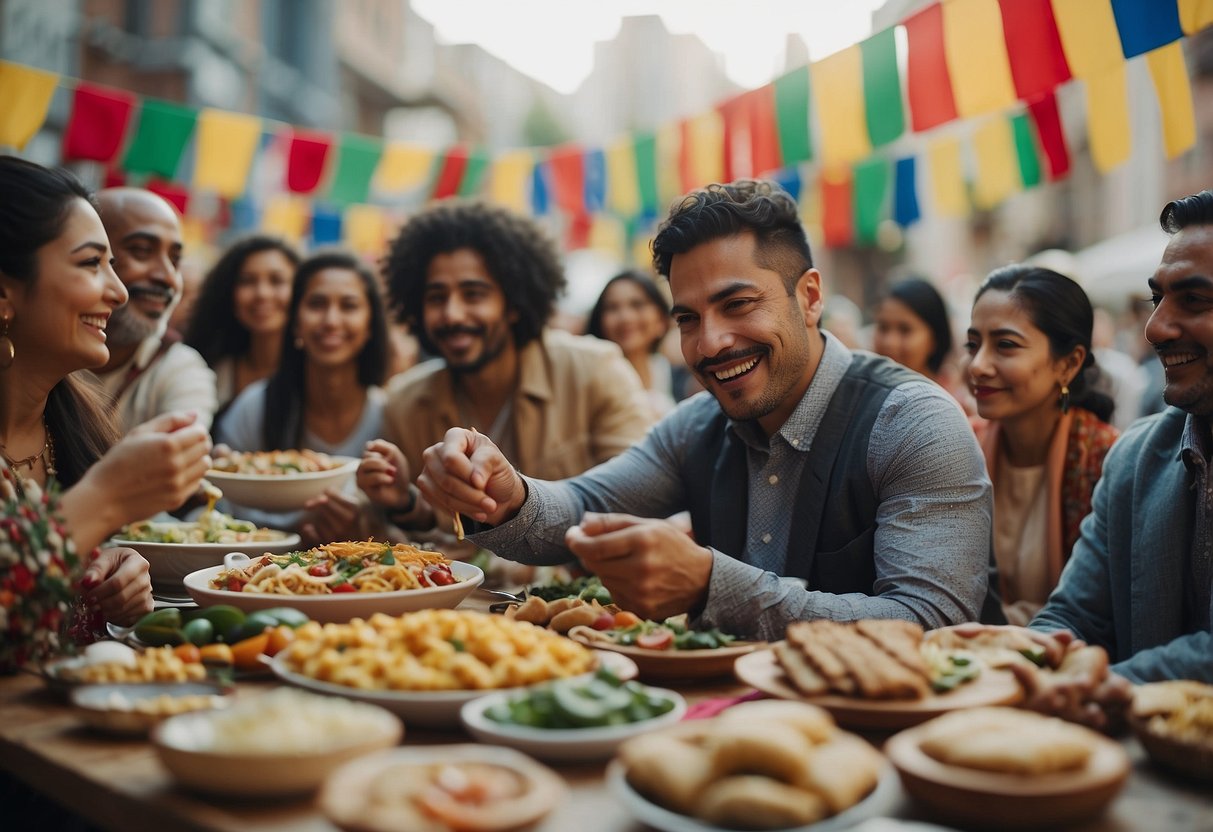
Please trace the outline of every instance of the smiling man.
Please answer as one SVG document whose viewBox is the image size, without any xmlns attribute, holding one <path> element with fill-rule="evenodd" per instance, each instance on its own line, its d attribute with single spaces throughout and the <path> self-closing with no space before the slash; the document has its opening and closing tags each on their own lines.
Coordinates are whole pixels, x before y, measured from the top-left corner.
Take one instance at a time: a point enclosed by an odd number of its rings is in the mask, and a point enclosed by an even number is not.
<svg viewBox="0 0 1213 832">
<path fill-rule="evenodd" d="M 113 249 L 114 269 L 130 293 L 128 302 L 113 313 L 106 332 L 111 359 L 96 372 L 101 386 L 115 403 L 118 419 L 124 432 L 165 412 L 192 410 L 209 429 L 217 404 L 215 376 L 199 353 L 182 343 L 179 335 L 167 329 L 170 312 L 182 289 L 179 268 L 183 248 L 181 224 L 175 208 L 156 194 L 137 188 L 112 188 L 98 192 L 99 212 Z"/>
<path fill-rule="evenodd" d="M 759 638 L 782 638 L 788 622 L 801 619 L 902 618 L 930 627 L 998 615 L 989 588 L 991 489 L 976 440 L 956 402 L 940 387 L 882 357 L 851 351 L 819 327 L 824 292 L 793 199 L 770 183 L 742 181 L 692 192 L 675 207 L 652 243 L 657 270 L 668 277 L 685 359 L 707 391 L 682 404 L 628 452 L 578 477 L 555 483 L 521 477 L 488 438 L 457 429 L 428 451 L 419 483 L 428 500 L 496 527 L 473 538 L 502 555 L 533 563 L 561 562 L 575 556 L 603 579 L 619 605 L 651 618 L 691 612 L 699 625 Z M 685 509 L 692 517 L 693 539 L 661 518 Z"/>
</svg>

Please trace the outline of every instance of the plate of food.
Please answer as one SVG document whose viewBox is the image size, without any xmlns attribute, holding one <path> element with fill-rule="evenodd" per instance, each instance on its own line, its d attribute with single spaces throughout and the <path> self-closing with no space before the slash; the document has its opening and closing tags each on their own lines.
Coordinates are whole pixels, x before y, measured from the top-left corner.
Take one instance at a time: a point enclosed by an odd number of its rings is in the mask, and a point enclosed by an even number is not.
<svg viewBox="0 0 1213 832">
<path fill-rule="evenodd" d="M 213 510 L 204 513 L 194 522 L 149 520 L 124 526 L 109 542 L 113 545 L 132 548 L 148 560 L 153 589 L 181 593 L 183 579 L 192 572 L 221 564 L 225 555 L 232 552 L 240 552 L 248 555 L 285 553 L 298 548 L 301 539 L 296 533 L 260 527 L 253 523 Z"/>
<path fill-rule="evenodd" d="M 1003 707 L 987 707 L 949 713 L 895 735 L 886 743 L 885 752 L 899 773 L 906 792 L 937 820 L 982 828 L 1001 829 L 1051 828 L 1075 823 L 1097 816 L 1121 790 L 1132 766 L 1122 745 L 1088 728 L 1029 711 Z"/>
<path fill-rule="evenodd" d="M 1136 686 L 1128 720 L 1135 735 L 1153 761 L 1188 779 L 1213 782 L 1213 685 L 1187 680 L 1176 680 Z"/>
<path fill-rule="evenodd" d="M 466 702 L 496 690 L 519 688 L 592 672 L 601 664 L 598 654 L 577 643 L 535 625 L 471 611 L 429 609 L 396 616 L 376 614 L 366 620 L 344 624 L 308 624 L 300 627 L 292 644 L 272 659 L 271 669 L 283 681 L 321 693 L 340 695 L 380 705 L 410 720 L 435 727 L 458 726 L 460 709 Z"/>
<path fill-rule="evenodd" d="M 618 620 L 609 627 L 576 626 L 568 631 L 569 638 L 591 647 L 621 653 L 636 662 L 641 679 L 649 681 L 690 681 L 711 679 L 730 675 L 733 671 L 733 664 L 738 658 L 765 646 L 765 642 L 742 641 L 717 629 L 695 630 L 689 627 L 685 615 L 672 617 L 660 622 L 642 620 L 629 613 L 630 619 Z"/>
<path fill-rule="evenodd" d="M 326 779 L 317 801 L 324 814 L 341 829 L 362 832 L 398 832 L 402 830 L 485 832 L 531 828 L 555 808 L 568 791 L 562 778 L 550 769 L 512 749 L 483 745 L 464 744 L 406 747 L 369 755 L 343 765 Z"/>
<path fill-rule="evenodd" d="M 811 830 L 817 832 L 846 828 L 865 819 L 889 813 L 900 799 L 895 776 L 882 755 L 865 740 L 838 729 L 827 712 L 808 704 L 767 700 L 736 705 L 715 718 L 688 722 L 635 737 L 622 744 L 607 771 L 608 787 L 640 822 L 664 832 L 716 832 L 743 829 Z"/>
<path fill-rule="evenodd" d="M 923 631 L 917 624 L 898 620 L 870 620 L 842 623 L 821 620 L 796 622 L 788 627 L 786 640 L 738 659 L 734 671 L 739 680 L 775 697 L 817 704 L 831 712 L 840 724 L 854 728 L 876 730 L 900 730 L 953 710 L 989 705 L 1011 705 L 1023 700 L 1023 690 L 1011 672 L 986 667 L 974 656 L 923 642 Z"/>
<path fill-rule="evenodd" d="M 268 511 L 289 511 L 302 509 L 306 502 L 330 489 L 341 489 L 354 474 L 360 462 L 358 458 L 323 454 L 309 450 L 277 450 L 262 452 L 231 452 L 215 459 L 212 469 L 206 475 L 208 480 L 220 488 L 227 499 L 234 503 Z"/>
<path fill-rule="evenodd" d="M 239 552 L 225 556 L 223 565 L 195 571 L 184 578 L 185 588 L 200 607 L 227 603 L 246 612 L 282 606 L 295 607 L 313 620 L 323 622 L 344 622 L 356 617 L 366 618 L 376 612 L 394 614 L 421 609 L 457 606 L 484 578 L 483 571 L 471 564 L 447 559 L 443 554 L 400 543 L 394 544 L 372 541 L 335 542 L 307 550 L 280 554 L 267 554 L 251 559 Z"/>
<path fill-rule="evenodd" d="M 49 689 L 66 697 L 77 686 L 103 684 L 133 684 L 203 682 L 206 677 L 206 668 L 198 663 L 187 662 L 175 654 L 170 646 L 139 650 L 115 641 L 99 641 L 84 648 L 81 654 L 52 660 L 42 665 L 42 675 Z"/>
<path fill-rule="evenodd" d="M 490 693 L 462 705 L 461 720 L 470 734 L 484 742 L 512 747 L 541 759 L 558 760 L 591 760 L 609 758 L 623 741 L 635 735 L 677 723 L 686 712 L 686 702 L 678 692 L 621 680 L 608 671 L 600 670 L 593 676 L 562 679 L 522 691 Z"/>
<path fill-rule="evenodd" d="M 84 685 L 73 689 L 69 698 L 78 713 L 89 726 L 108 733 L 137 736 L 144 735 L 161 722 L 178 714 L 224 707 L 229 703 L 226 689 L 214 682 L 186 682 L 182 683 L 128 683 Z"/>
</svg>

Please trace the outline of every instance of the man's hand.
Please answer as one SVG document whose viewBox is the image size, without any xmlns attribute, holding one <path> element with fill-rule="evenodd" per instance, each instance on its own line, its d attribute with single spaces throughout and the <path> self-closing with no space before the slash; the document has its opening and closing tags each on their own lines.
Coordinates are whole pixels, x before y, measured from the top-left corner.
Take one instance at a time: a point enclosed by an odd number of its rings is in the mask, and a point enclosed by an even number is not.
<svg viewBox="0 0 1213 832">
<path fill-rule="evenodd" d="M 565 535 L 566 544 L 588 569 L 598 575 L 609 590 L 616 604 L 645 618 L 660 620 L 670 616 L 693 611 L 706 599 L 712 568 L 711 550 L 696 544 L 676 525 L 666 520 L 642 518 L 630 515 L 587 513 L 580 524 L 570 528 Z"/>
<path fill-rule="evenodd" d="M 1078 640 L 1070 641 L 1069 650 L 1055 670 L 1044 670 L 1026 662 L 1011 664 L 1010 668 L 1026 692 L 1025 707 L 1097 729 L 1112 732 L 1123 727 L 1124 714 L 1132 698 L 1132 688 L 1127 680 L 1109 671 L 1107 655 L 1103 648 L 1089 646 Z"/>
<path fill-rule="evenodd" d="M 90 603 L 100 608 L 105 619 L 121 626 L 133 625 L 139 618 L 154 608 L 148 562 L 133 549 L 121 547 L 101 549 L 98 556 L 86 569 L 81 582 L 84 596 Z"/>
<path fill-rule="evenodd" d="M 367 536 L 366 527 L 361 507 L 358 502 L 334 489 L 329 489 L 323 494 L 308 501 L 305 505 L 306 512 L 300 528 L 300 535 L 305 546 L 312 547 L 338 541 L 359 540 Z"/>
<path fill-rule="evenodd" d="M 453 514 L 459 512 L 480 522 L 496 526 L 515 517 L 526 496 L 526 488 L 521 478 L 496 445 L 485 435 L 460 428 L 452 428 L 444 435 L 444 440 L 424 450 L 422 469 L 416 483 L 430 505 Z"/>
<path fill-rule="evenodd" d="M 405 456 L 396 445 L 381 439 L 376 439 L 367 443 L 356 476 L 357 486 L 377 505 L 390 509 L 404 509 L 409 503 L 410 467 Z"/>
</svg>

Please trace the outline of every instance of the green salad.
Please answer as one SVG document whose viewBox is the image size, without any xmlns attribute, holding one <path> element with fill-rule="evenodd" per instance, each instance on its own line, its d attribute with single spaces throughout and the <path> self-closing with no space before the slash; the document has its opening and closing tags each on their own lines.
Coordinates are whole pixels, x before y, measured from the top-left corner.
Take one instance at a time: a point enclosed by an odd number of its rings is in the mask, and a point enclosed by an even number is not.
<svg viewBox="0 0 1213 832">
<path fill-rule="evenodd" d="M 511 698 L 486 710 L 485 717 L 496 723 L 548 729 L 574 729 L 629 724 L 652 719 L 672 711 L 676 705 L 673 701 L 634 681 L 623 682 L 607 670 L 601 668 L 592 679 L 562 679 Z"/>
<path fill-rule="evenodd" d="M 117 536 L 119 539 L 139 542 L 181 544 L 208 543 L 231 543 L 282 540 L 286 535 L 282 532 L 260 527 L 249 521 L 237 519 L 221 512 L 213 511 L 202 514 L 196 522 L 165 521 L 147 520 L 125 526 Z"/>
</svg>

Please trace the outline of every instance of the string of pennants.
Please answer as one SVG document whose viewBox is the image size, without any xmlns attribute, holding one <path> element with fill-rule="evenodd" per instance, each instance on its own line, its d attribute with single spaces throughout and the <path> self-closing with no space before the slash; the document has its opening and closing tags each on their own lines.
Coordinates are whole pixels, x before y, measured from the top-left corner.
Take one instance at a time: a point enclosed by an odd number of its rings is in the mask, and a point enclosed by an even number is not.
<svg viewBox="0 0 1213 832">
<path fill-rule="evenodd" d="M 849 48 L 720 103 L 713 110 L 593 147 L 578 144 L 491 152 L 461 144 L 444 148 L 301 128 L 227 110 L 190 108 L 0 60 L 0 144 L 21 149 L 43 126 L 57 87 L 72 89 L 71 113 L 63 135 L 62 160 L 91 160 L 107 167 L 107 183 L 128 182 L 156 190 L 177 205 L 199 234 L 257 227 L 316 244 L 342 242 L 367 255 L 380 253 L 391 227 L 426 199 L 480 195 L 521 211 L 560 218 L 570 249 L 589 245 L 626 251 L 627 240 L 648 229 L 672 198 L 704 183 L 758 175 L 772 176 L 802 201 L 806 220 L 828 247 L 873 243 L 884 221 L 908 227 L 926 213 L 951 217 L 994 207 L 1018 191 L 1067 176 L 1071 158 L 1056 99 L 1056 88 L 1075 80 L 1085 85 L 1087 142 L 1097 171 L 1106 172 L 1128 160 L 1132 147 L 1126 61 L 1142 56 L 1155 88 L 1165 153 L 1170 159 L 1195 145 L 1196 127 L 1181 40 L 1213 23 L 1213 0 L 942 0 Z M 906 151 L 908 135 L 930 133 Z"/>
</svg>

